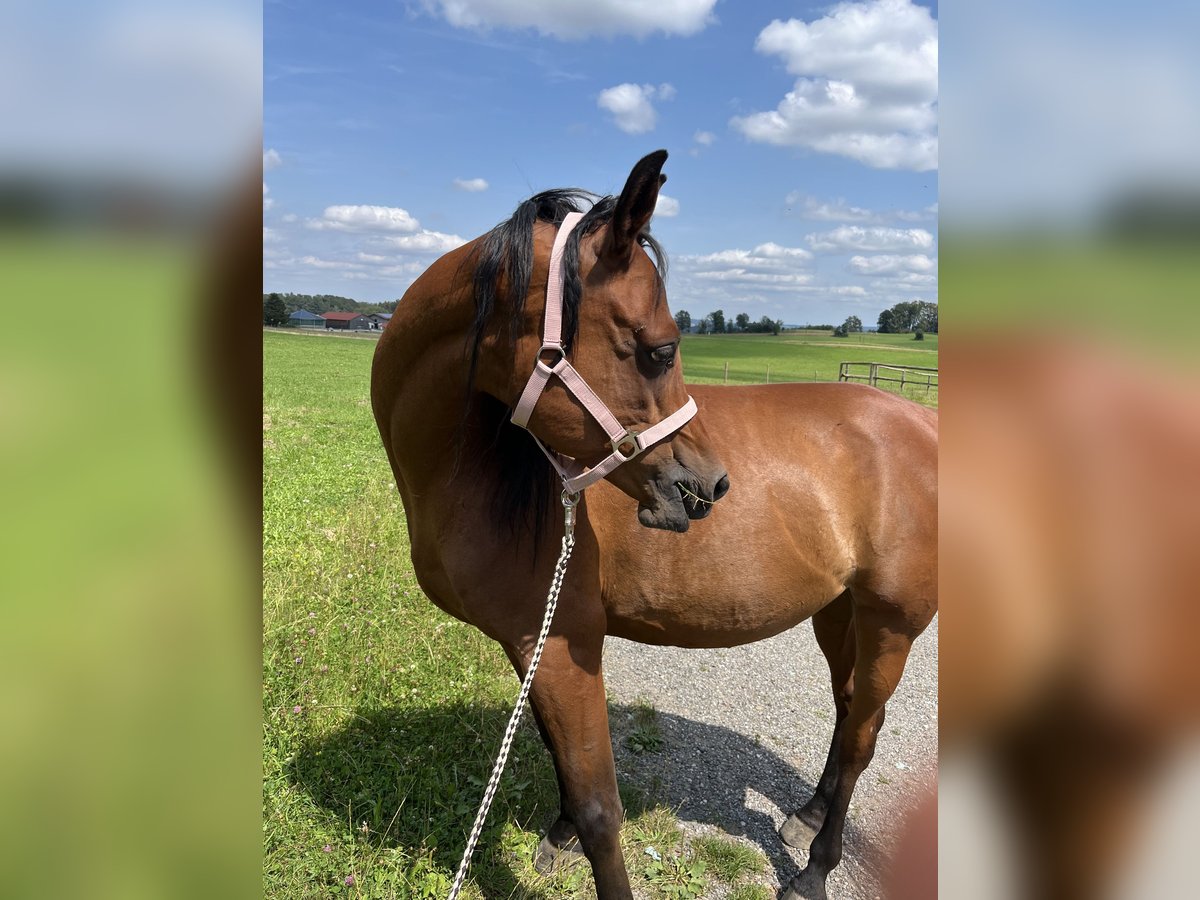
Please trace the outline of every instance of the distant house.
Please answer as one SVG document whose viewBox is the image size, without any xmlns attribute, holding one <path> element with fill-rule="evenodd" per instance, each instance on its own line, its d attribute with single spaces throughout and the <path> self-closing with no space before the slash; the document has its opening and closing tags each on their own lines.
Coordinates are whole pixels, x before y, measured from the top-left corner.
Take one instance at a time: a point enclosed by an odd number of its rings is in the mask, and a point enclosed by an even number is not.
<svg viewBox="0 0 1200 900">
<path fill-rule="evenodd" d="M 392 313 L 370 313 L 365 315 L 372 324 L 372 328 L 376 330 L 384 328 L 392 317 Z"/>
<path fill-rule="evenodd" d="M 321 316 L 300 308 L 289 316 L 289 324 L 294 327 L 307 328 L 320 328 L 325 326 L 325 321 Z"/>
<path fill-rule="evenodd" d="M 368 330 L 371 324 L 367 316 L 354 312 L 328 312 L 321 315 L 327 329 L 348 330 Z"/>
</svg>

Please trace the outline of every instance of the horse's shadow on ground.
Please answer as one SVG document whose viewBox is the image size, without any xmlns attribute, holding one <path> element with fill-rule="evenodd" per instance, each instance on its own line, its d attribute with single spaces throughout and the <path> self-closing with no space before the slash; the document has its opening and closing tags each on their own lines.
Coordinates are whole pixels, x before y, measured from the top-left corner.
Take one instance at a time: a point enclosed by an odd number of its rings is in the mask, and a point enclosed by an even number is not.
<svg viewBox="0 0 1200 900">
<path fill-rule="evenodd" d="M 416 855 L 425 854 L 446 871 L 455 869 L 511 710 L 496 705 L 458 703 L 429 708 L 399 708 L 357 712 L 344 726 L 299 748 L 285 769 L 290 780 L 330 814 L 330 824 L 357 832 L 355 838 L 383 848 L 402 848 Z M 746 804 L 752 791 L 786 814 L 809 797 L 815 787 L 780 756 L 736 731 L 668 714 L 656 715 L 664 747 L 657 752 L 631 750 L 628 739 L 641 710 L 614 702 L 608 707 L 622 797 L 628 819 L 655 807 L 669 807 L 683 819 L 716 826 L 728 834 L 750 839 L 765 851 L 781 885 L 798 872 L 797 860 L 776 836 L 777 816 Z M 527 716 L 516 742 L 481 843 L 481 851 L 499 859 L 500 823 L 510 820 L 542 834 L 558 814 L 557 784 L 549 757 Z M 492 865 L 488 884 L 480 884 L 487 897 L 508 898 L 524 892 L 511 865 Z M 873 855 L 869 844 L 848 820 L 844 837 L 848 852 Z"/>
</svg>

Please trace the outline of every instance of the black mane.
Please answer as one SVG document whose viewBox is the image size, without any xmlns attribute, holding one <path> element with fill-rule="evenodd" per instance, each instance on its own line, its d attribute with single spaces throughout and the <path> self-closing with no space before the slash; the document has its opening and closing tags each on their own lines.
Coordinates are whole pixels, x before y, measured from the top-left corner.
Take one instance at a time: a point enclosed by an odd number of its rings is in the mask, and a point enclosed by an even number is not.
<svg viewBox="0 0 1200 900">
<path fill-rule="evenodd" d="M 601 197 L 576 187 L 543 191 L 522 202 L 511 217 L 484 235 L 471 259 L 475 266 L 473 281 L 476 314 L 468 337 L 468 398 L 472 393 L 481 343 L 498 305 L 502 283 L 509 310 L 509 337 L 514 346 L 519 336 L 533 268 L 533 234 L 536 221 L 558 226 L 570 212 L 583 212 L 586 204 L 591 204 L 567 241 L 563 255 L 564 276 L 562 346 L 569 357 L 577 334 L 582 287 L 579 271 L 579 242 L 612 220 L 617 200 L 614 196 Z M 532 526 L 535 549 L 542 532 L 549 504 L 557 492 L 555 473 L 527 431 L 510 423 L 511 410 L 500 410 L 501 404 L 484 402 L 482 409 L 488 421 L 485 427 L 495 430 L 489 455 L 500 465 L 492 506 L 497 520 L 508 523 L 515 535 Z M 651 253 L 661 278 L 666 281 L 667 259 L 660 245 L 647 231 L 639 235 L 639 243 Z"/>
</svg>

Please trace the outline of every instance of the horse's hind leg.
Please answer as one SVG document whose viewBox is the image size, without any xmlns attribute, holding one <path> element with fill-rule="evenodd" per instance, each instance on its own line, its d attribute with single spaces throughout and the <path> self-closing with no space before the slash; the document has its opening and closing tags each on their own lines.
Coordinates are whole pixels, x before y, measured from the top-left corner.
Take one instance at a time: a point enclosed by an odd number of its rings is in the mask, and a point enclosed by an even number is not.
<svg viewBox="0 0 1200 900">
<path fill-rule="evenodd" d="M 531 691 L 531 699 L 558 772 L 563 812 L 546 838 L 568 842 L 572 828 L 593 870 L 598 900 L 631 900 L 632 895 L 620 845 L 621 807 L 618 792 L 601 667 L 602 633 L 592 638 L 573 642 L 554 635 L 547 644 Z"/>
<path fill-rule="evenodd" d="M 535 869 L 542 874 L 548 874 L 560 865 L 584 858 L 579 846 L 577 834 L 566 807 L 566 791 L 562 774 L 549 732 L 537 708 L 533 705 L 532 710 L 540 734 L 553 762 L 559 789 L 560 803 L 560 814 L 540 842 L 533 861 Z M 505 647 L 506 652 L 517 673 L 518 678 L 523 680 L 527 668 L 515 650 Z"/>
<path fill-rule="evenodd" d="M 832 738 L 826 762 L 813 796 L 790 816 L 780 829 L 780 838 L 789 846 L 801 849 L 807 848 L 823 824 L 837 784 L 840 738 L 853 694 L 853 681 L 856 645 L 853 623 L 853 606 L 851 596 L 848 590 L 813 616 L 812 623 L 817 642 L 829 664 L 836 717 Z"/>
<path fill-rule="evenodd" d="M 888 603 L 857 587 L 854 591 L 854 629 L 857 649 L 854 673 L 854 690 L 839 740 L 836 782 L 824 821 L 810 847 L 808 865 L 791 882 L 782 900 L 826 900 L 825 883 L 829 873 L 841 860 L 843 828 L 851 796 L 858 779 L 873 757 L 878 731 L 884 719 L 884 706 L 898 683 L 914 639 L 927 624 L 933 613 L 916 615 L 912 611 Z"/>
</svg>

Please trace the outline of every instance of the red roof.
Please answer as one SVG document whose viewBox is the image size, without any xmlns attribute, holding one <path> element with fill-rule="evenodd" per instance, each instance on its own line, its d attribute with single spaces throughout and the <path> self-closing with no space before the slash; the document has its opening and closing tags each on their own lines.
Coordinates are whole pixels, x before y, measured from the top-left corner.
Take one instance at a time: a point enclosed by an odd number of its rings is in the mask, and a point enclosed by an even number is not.
<svg viewBox="0 0 1200 900">
<path fill-rule="evenodd" d="M 322 318 L 341 321 L 348 321 L 363 315 L 363 314 L 355 312 L 326 312 L 328 313 L 321 314 Z"/>
</svg>

